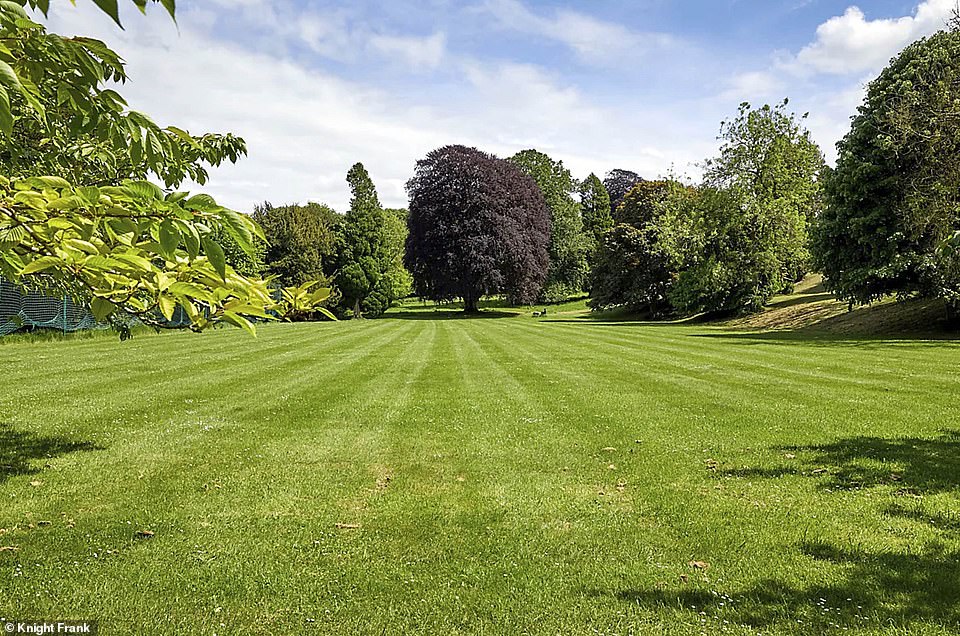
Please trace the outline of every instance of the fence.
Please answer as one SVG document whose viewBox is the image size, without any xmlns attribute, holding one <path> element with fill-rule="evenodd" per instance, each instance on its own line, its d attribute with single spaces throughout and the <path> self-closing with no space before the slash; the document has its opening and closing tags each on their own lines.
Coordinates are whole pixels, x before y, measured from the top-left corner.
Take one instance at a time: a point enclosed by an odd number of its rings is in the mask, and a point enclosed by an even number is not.
<svg viewBox="0 0 960 636">
<path fill-rule="evenodd" d="M 35 291 L 24 291 L 7 281 L 0 279 L 0 336 L 4 336 L 19 330 L 40 328 L 55 329 L 64 333 L 86 330 L 110 328 L 108 324 L 98 323 L 84 304 L 79 304 L 69 297 L 51 297 Z M 171 321 L 165 321 L 165 326 L 171 328 L 180 328 L 188 326 L 190 322 L 185 312 L 179 306 Z"/>
</svg>

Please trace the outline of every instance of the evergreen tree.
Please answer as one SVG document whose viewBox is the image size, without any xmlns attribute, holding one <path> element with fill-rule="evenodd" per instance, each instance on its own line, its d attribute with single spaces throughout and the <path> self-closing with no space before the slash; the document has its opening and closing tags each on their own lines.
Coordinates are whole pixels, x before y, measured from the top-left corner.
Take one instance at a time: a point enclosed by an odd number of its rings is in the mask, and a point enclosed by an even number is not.
<svg viewBox="0 0 960 636">
<path fill-rule="evenodd" d="M 352 309 L 354 317 L 362 317 L 364 300 L 373 293 L 385 271 L 389 268 L 390 260 L 385 229 L 385 216 L 374 185 L 367 171 L 361 163 L 357 163 L 348 171 L 347 180 L 352 192 L 350 208 L 340 225 L 338 240 L 338 268 L 335 283 L 342 296 L 341 307 Z M 379 314 L 383 310 L 368 306 L 368 313 Z"/>
<path fill-rule="evenodd" d="M 580 187 L 581 207 L 581 213 L 584 231 L 588 236 L 592 236 L 596 245 L 601 244 L 605 233 L 614 227 L 614 222 L 611 212 L 610 196 L 602 182 L 595 174 L 591 173 L 582 183 Z"/>
</svg>

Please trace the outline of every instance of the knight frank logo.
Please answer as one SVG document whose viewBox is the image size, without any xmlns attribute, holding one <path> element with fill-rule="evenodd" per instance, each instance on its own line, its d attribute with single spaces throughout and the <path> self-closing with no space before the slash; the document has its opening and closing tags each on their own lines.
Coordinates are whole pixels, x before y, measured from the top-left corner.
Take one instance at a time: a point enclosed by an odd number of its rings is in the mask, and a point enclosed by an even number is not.
<svg viewBox="0 0 960 636">
<path fill-rule="evenodd" d="M 77 634 L 94 635 L 98 633 L 98 626 L 96 621 L 35 621 L 13 620 L 3 620 L 3 634 L 12 634 L 46 635 L 51 634 Z"/>
</svg>

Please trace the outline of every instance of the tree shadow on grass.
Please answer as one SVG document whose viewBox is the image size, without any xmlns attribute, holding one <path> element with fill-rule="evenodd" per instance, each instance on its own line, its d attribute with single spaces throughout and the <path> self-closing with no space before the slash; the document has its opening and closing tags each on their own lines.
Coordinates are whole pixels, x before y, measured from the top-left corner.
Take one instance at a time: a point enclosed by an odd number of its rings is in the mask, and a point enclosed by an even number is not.
<svg viewBox="0 0 960 636">
<path fill-rule="evenodd" d="M 794 548 L 813 565 L 835 565 L 828 582 L 796 583 L 770 577 L 740 589 L 710 589 L 707 581 L 696 581 L 691 574 L 689 583 L 643 589 L 595 590 L 590 594 L 608 596 L 655 611 L 681 611 L 691 623 L 701 622 L 707 629 L 723 621 L 786 633 L 817 634 L 841 628 L 892 628 L 907 632 L 922 625 L 960 630 L 960 551 L 956 547 L 960 534 L 960 511 L 934 512 L 925 509 L 923 500 L 917 497 L 912 505 L 888 505 L 877 512 L 897 524 L 922 524 L 933 530 L 933 538 L 905 545 L 899 542 L 889 547 L 866 547 L 852 536 L 848 541 L 803 540 Z M 822 488 L 851 490 L 885 487 L 901 494 L 929 495 L 960 492 L 960 431 L 946 431 L 936 439 L 856 437 L 822 445 L 775 447 L 789 462 L 780 467 L 735 469 L 721 473 L 731 477 L 772 478 L 794 475 L 818 480 Z"/>
<path fill-rule="evenodd" d="M 13 476 L 34 474 L 40 471 L 35 462 L 75 452 L 103 450 L 103 448 L 91 442 L 73 440 L 58 436 L 43 436 L 16 430 L 10 424 L 0 423 L 0 484 Z"/>
<path fill-rule="evenodd" d="M 477 313 L 466 313 L 462 310 L 438 310 L 404 311 L 389 311 L 378 320 L 469 320 L 490 319 L 517 318 L 521 314 L 492 310 L 482 310 Z"/>
<path fill-rule="evenodd" d="M 682 610 L 693 623 L 699 616 L 714 625 L 723 621 L 777 632 L 821 634 L 837 628 L 877 628 L 895 625 L 907 631 L 921 624 L 960 627 L 960 552 L 948 550 L 938 543 L 903 552 L 889 550 L 875 551 L 836 545 L 822 541 L 801 543 L 798 551 L 813 562 L 826 561 L 838 566 L 838 573 L 829 583 L 808 585 L 788 583 L 776 578 L 768 578 L 742 589 L 718 591 L 704 588 L 709 583 L 699 582 L 647 589 L 628 589 L 593 593 L 612 595 L 619 600 L 653 610 Z"/>
<path fill-rule="evenodd" d="M 934 439 L 917 437 L 891 438 L 861 436 L 842 439 L 830 444 L 802 446 L 778 446 L 775 450 L 795 457 L 780 467 L 751 467 L 726 470 L 722 474 L 735 477 L 755 478 L 773 478 L 789 475 L 807 476 L 819 479 L 821 488 L 833 490 L 852 490 L 883 486 L 895 486 L 902 491 L 919 495 L 960 491 L 960 431 L 947 430 Z"/>
</svg>

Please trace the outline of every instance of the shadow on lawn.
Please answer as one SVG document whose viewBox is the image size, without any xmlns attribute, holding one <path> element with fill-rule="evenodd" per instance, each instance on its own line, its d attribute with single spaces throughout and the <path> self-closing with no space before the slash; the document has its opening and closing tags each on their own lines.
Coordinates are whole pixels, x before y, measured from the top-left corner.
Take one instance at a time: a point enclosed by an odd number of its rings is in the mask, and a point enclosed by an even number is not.
<svg viewBox="0 0 960 636">
<path fill-rule="evenodd" d="M 774 478 L 789 475 L 809 476 L 820 480 L 822 488 L 834 490 L 851 490 L 882 486 L 896 486 L 902 491 L 920 495 L 954 491 L 960 491 L 960 431 L 948 430 L 935 439 L 914 437 L 906 438 L 857 437 L 842 439 L 829 444 L 806 446 L 780 446 L 775 450 L 797 456 L 787 464 L 772 468 L 746 468 L 727 470 L 723 474 L 736 477 Z"/>
<path fill-rule="evenodd" d="M 72 452 L 103 450 L 100 446 L 90 442 L 77 441 L 57 436 L 41 436 L 13 429 L 9 424 L 0 423 L 0 484 L 14 476 L 32 474 L 41 471 L 32 462 L 52 458 Z"/>
<path fill-rule="evenodd" d="M 960 552 L 954 547 L 960 536 L 960 513 L 928 512 L 919 498 L 911 506 L 889 505 L 878 511 L 893 523 L 926 525 L 934 531 L 934 539 L 894 549 L 866 548 L 855 536 L 836 544 L 822 539 L 801 541 L 795 549 L 813 563 L 831 563 L 837 566 L 828 584 L 800 585 L 770 578 L 740 590 L 708 591 L 703 582 L 649 588 L 590 592 L 594 595 L 612 597 L 650 609 L 676 610 L 690 614 L 690 620 L 725 621 L 778 631 L 817 634 L 838 626 L 852 628 L 898 627 L 907 631 L 922 624 L 937 625 L 953 630 L 960 628 Z M 781 468 L 755 468 L 726 471 L 725 475 L 752 478 L 775 478 L 790 474 L 817 479 L 825 489 L 861 489 L 886 486 L 905 494 L 925 495 L 960 491 L 960 431 L 946 431 L 937 439 L 855 437 L 824 445 L 777 447 L 796 456 Z"/>
<path fill-rule="evenodd" d="M 706 583 L 693 583 L 668 589 L 627 589 L 614 592 L 613 596 L 619 600 L 654 610 L 681 610 L 693 619 L 704 614 L 713 622 L 723 621 L 779 632 L 821 634 L 832 628 L 878 628 L 896 625 L 905 630 L 920 623 L 960 627 L 960 553 L 935 545 L 908 552 L 876 551 L 836 546 L 825 542 L 812 542 L 799 545 L 800 552 L 813 561 L 826 561 L 837 564 L 839 577 L 827 584 L 795 585 L 773 578 L 763 580 L 745 589 L 719 594 L 695 587 Z"/>
<path fill-rule="evenodd" d="M 383 315 L 379 320 L 447 320 L 458 319 L 462 320 L 485 319 L 517 318 L 520 314 L 493 310 L 482 310 L 478 313 L 468 314 L 460 310 L 438 310 L 404 311 L 392 311 Z"/>
</svg>

